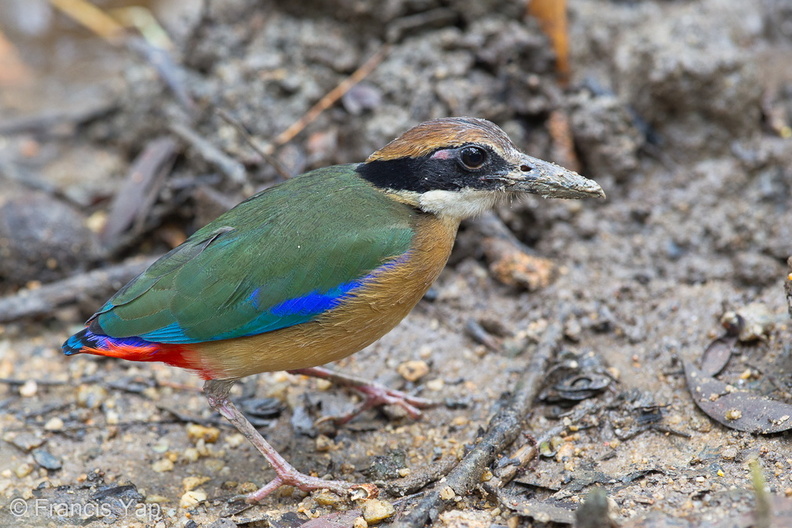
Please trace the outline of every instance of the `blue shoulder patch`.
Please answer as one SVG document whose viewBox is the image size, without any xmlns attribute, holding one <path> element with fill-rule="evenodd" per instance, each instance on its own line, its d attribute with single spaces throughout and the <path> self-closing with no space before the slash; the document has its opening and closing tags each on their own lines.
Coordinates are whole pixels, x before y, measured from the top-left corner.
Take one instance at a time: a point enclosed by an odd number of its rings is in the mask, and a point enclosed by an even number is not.
<svg viewBox="0 0 792 528">
<path fill-rule="evenodd" d="M 290 299 L 272 307 L 268 312 L 277 317 L 302 316 L 315 316 L 336 307 L 342 302 L 345 297 L 363 284 L 362 280 L 357 280 L 342 284 L 325 293 L 315 291 L 301 297 Z"/>
</svg>

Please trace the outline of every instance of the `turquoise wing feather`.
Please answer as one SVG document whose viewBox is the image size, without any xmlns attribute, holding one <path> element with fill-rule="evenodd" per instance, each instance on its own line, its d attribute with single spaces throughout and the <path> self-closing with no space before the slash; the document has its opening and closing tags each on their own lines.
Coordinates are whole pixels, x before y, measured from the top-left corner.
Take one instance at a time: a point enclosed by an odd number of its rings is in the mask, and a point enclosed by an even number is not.
<svg viewBox="0 0 792 528">
<path fill-rule="evenodd" d="M 415 210 L 389 198 L 354 173 L 355 164 L 317 169 L 264 191 L 243 202 L 197 232 L 183 244 L 161 258 L 108 301 L 93 317 L 105 334 L 115 337 L 137 336 L 153 342 L 190 343 L 254 335 L 310 321 L 339 304 L 379 268 L 390 265 L 409 250 L 413 235 L 411 225 Z"/>
</svg>

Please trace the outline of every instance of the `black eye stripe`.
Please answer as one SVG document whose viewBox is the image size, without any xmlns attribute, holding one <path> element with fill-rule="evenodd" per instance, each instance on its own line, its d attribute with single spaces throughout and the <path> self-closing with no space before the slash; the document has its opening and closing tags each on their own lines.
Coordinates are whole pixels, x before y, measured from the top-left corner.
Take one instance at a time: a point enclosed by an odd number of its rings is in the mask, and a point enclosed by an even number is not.
<svg viewBox="0 0 792 528">
<path fill-rule="evenodd" d="M 463 145 L 442 147 L 426 155 L 413 158 L 408 157 L 384 160 L 376 160 L 360 164 L 356 169 L 361 176 L 376 186 L 385 189 L 411 191 L 422 193 L 432 190 L 447 190 L 454 191 L 466 188 L 485 189 L 495 189 L 502 185 L 500 175 L 505 174 L 511 170 L 509 163 L 489 146 L 472 143 Z M 483 155 L 483 159 L 478 159 L 478 155 Z"/>
</svg>

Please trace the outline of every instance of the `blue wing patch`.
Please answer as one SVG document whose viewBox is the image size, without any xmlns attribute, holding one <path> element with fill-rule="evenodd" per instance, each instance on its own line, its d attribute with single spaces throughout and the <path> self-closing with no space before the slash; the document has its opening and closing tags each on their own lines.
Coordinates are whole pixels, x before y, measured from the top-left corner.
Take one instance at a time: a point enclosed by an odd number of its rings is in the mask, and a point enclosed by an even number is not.
<svg viewBox="0 0 792 528">
<path fill-rule="evenodd" d="M 363 284 L 362 280 L 357 280 L 342 284 L 325 293 L 316 292 L 312 292 L 304 296 L 285 301 L 271 308 L 268 312 L 277 317 L 306 316 L 313 317 L 338 306 L 343 300 L 346 297 Z"/>
</svg>

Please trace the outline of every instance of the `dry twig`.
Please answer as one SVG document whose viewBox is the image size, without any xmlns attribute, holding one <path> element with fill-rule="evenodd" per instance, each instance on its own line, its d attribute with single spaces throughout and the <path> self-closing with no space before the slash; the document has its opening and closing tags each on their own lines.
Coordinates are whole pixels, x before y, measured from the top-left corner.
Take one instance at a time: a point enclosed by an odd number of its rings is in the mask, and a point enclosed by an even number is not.
<svg viewBox="0 0 792 528">
<path fill-rule="evenodd" d="M 0 323 L 8 322 L 27 317 L 31 317 L 49 314 L 56 308 L 74 301 L 85 291 L 102 291 L 107 290 L 108 294 L 117 289 L 119 285 L 127 282 L 147 268 L 156 259 L 152 258 L 141 259 L 135 258 L 107 268 L 95 270 L 42 286 L 36 289 L 27 289 L 8 297 L 0 298 Z"/>
<path fill-rule="evenodd" d="M 384 59 L 390 51 L 390 46 L 384 45 L 354 72 L 324 96 L 299 119 L 276 137 L 269 149 L 270 153 L 276 148 L 289 142 L 303 130 L 322 113 L 334 104 L 355 85 L 371 74 Z"/>
<path fill-rule="evenodd" d="M 269 152 L 264 148 L 260 147 L 255 141 L 249 132 L 242 123 L 222 108 L 216 111 L 220 117 L 235 128 L 249 146 L 277 171 L 276 172 L 285 180 L 290 178 L 291 176 L 277 159 Z"/>
<path fill-rule="evenodd" d="M 565 317 L 560 316 L 548 327 L 531 360 L 518 383 L 507 405 L 493 416 L 487 429 L 476 446 L 472 449 L 454 469 L 407 514 L 396 520 L 393 527 L 404 528 L 421 528 L 438 516 L 453 500 L 441 499 L 441 491 L 444 497 L 464 496 L 480 483 L 480 478 L 486 468 L 495 460 L 496 456 L 514 441 L 520 433 L 520 424 L 530 409 L 541 387 L 546 371 L 546 367 L 563 335 L 563 325 Z M 450 488 L 454 492 L 450 495 L 446 488 Z"/>
<path fill-rule="evenodd" d="M 168 128 L 173 132 L 192 146 L 203 159 L 214 165 L 230 179 L 237 184 L 241 184 L 245 183 L 245 179 L 246 171 L 244 166 L 239 162 L 231 158 L 211 143 L 196 132 L 193 128 L 181 123 L 172 123 Z"/>
<path fill-rule="evenodd" d="M 100 241 L 105 248 L 111 247 L 121 234 L 134 224 L 140 231 L 142 224 L 141 220 L 145 218 L 151 206 L 154 202 L 175 158 L 177 150 L 176 141 L 169 137 L 160 137 L 149 142 L 133 163 L 121 187 L 117 192 L 110 207 L 106 222 L 100 234 Z"/>
</svg>

